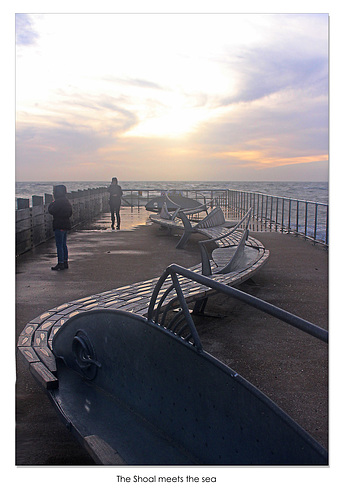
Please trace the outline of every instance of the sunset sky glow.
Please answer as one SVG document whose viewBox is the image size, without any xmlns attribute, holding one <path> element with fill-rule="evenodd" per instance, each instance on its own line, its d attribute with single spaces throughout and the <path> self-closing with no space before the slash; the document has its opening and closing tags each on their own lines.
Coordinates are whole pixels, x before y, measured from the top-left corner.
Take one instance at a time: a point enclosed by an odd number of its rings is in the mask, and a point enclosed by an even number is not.
<svg viewBox="0 0 342 500">
<path fill-rule="evenodd" d="M 18 181 L 35 180 L 104 180 L 111 177 L 113 170 L 121 180 L 291 180 L 324 181 L 328 178 L 328 15 L 323 14 L 16 14 L 16 176 Z"/>
</svg>

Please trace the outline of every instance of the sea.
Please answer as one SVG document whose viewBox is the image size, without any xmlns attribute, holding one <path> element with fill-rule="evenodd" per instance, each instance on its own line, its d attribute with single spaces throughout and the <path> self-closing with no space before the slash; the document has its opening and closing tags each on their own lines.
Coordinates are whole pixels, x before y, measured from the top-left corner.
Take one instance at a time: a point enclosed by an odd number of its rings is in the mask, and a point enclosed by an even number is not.
<svg viewBox="0 0 342 500">
<path fill-rule="evenodd" d="M 141 191 L 148 190 L 156 191 L 156 195 L 163 192 L 175 190 L 179 192 L 186 192 L 194 190 L 204 191 L 229 189 L 242 191 L 262 193 L 279 197 L 313 202 L 327 204 L 329 203 L 329 182 L 274 182 L 218 181 L 207 182 L 203 181 L 192 182 L 186 181 L 119 181 L 123 190 Z M 54 182 L 15 182 L 15 198 L 27 198 L 31 201 L 33 195 L 44 196 L 45 193 L 52 195 L 53 185 L 60 184 L 64 184 L 69 192 L 107 186 L 111 183 L 107 181 L 58 181 Z"/>
</svg>

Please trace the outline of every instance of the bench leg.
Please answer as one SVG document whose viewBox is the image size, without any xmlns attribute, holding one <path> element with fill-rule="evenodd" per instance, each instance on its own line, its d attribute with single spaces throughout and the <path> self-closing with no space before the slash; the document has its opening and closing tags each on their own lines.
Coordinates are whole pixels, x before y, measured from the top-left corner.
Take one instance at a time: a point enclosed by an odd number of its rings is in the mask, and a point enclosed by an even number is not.
<svg viewBox="0 0 342 500">
<path fill-rule="evenodd" d="M 159 227 L 159 231 L 163 231 L 168 233 L 167 234 L 171 235 L 172 231 L 173 230 L 169 227 L 164 226 L 160 225 Z"/>
<path fill-rule="evenodd" d="M 207 304 L 208 298 L 209 297 L 206 297 L 202 299 L 198 299 L 195 303 L 193 308 L 192 311 L 190 311 L 192 315 L 196 316 L 200 316 L 210 318 L 222 318 L 226 317 L 224 315 L 216 314 L 206 314 L 205 312 L 205 308 Z"/>
<path fill-rule="evenodd" d="M 205 298 L 197 300 L 194 305 L 192 312 L 193 315 L 204 315 L 204 311 L 208 300 L 208 297 L 205 297 Z"/>
<path fill-rule="evenodd" d="M 184 232 L 181 238 L 176 246 L 177 249 L 181 249 L 184 248 L 190 237 L 191 233 L 192 232 L 185 231 Z"/>
</svg>

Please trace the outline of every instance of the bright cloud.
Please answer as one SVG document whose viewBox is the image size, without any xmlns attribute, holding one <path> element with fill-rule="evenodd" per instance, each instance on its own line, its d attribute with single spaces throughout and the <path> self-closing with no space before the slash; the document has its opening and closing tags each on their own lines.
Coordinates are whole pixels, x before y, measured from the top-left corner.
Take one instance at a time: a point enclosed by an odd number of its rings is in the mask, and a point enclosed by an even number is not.
<svg viewBox="0 0 342 500">
<path fill-rule="evenodd" d="M 21 14 L 16 16 L 17 179 L 101 180 L 108 177 L 113 163 L 123 170 L 117 173 L 124 180 L 155 179 L 157 165 L 163 165 L 165 178 L 215 180 L 234 179 L 259 179 L 261 170 L 266 169 L 270 177 L 280 165 L 319 165 L 320 179 L 326 179 L 328 143 L 328 19 L 327 15 L 165 14 L 63 14 L 33 15 Z M 293 179 L 294 171 L 291 167 L 289 172 Z M 317 177 L 317 168 L 311 171 Z"/>
</svg>

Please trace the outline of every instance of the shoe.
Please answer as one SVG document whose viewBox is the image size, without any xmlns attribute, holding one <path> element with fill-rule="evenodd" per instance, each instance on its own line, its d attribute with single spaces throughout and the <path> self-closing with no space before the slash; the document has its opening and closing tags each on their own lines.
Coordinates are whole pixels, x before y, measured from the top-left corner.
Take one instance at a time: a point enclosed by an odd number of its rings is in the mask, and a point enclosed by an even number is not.
<svg viewBox="0 0 342 500">
<path fill-rule="evenodd" d="M 55 266 L 50 268 L 52 269 L 51 270 L 57 271 L 62 270 L 66 269 L 65 268 L 65 267 L 64 263 L 59 263 Z"/>
<path fill-rule="evenodd" d="M 68 267 L 68 261 L 67 261 L 65 262 L 64 263 L 64 269 L 68 269 L 69 265 Z"/>
<path fill-rule="evenodd" d="M 120 230 L 120 227 L 118 226 L 115 228 L 118 230 Z"/>
</svg>

